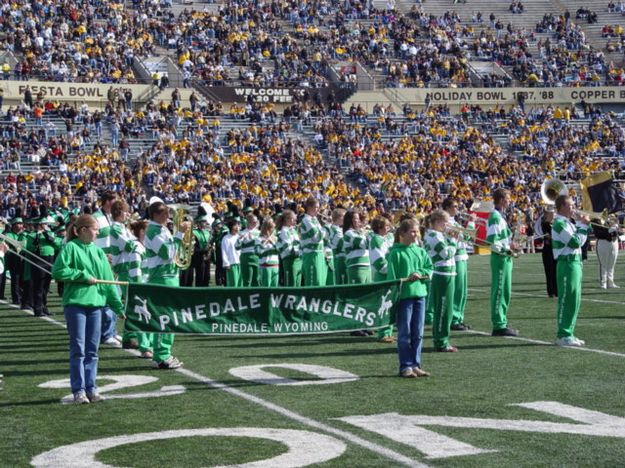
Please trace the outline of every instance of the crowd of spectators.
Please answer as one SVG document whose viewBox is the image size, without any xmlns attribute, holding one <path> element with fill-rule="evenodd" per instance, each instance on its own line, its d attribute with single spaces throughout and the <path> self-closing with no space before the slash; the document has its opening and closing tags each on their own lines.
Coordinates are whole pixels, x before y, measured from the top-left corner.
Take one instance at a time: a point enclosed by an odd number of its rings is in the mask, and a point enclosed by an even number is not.
<svg viewBox="0 0 625 468">
<path fill-rule="evenodd" d="M 379 10 L 360 0 L 313 0 L 302 4 L 295 0 L 264 2 L 253 0 L 227 0 L 215 8 L 186 9 L 176 16 L 170 8 L 171 2 L 160 0 L 133 0 L 131 7 L 109 0 L 48 0 L 44 1 L 19 0 L 1 5 L 4 20 L 0 24 L 3 48 L 16 54 L 19 63 L 10 72 L 18 79 L 38 78 L 47 80 L 124 83 L 134 83 L 133 61 L 157 54 L 157 47 L 169 49 L 175 54 L 185 86 L 190 86 L 193 78 L 211 86 L 239 84 L 251 86 L 290 86 L 320 88 L 328 85 L 329 71 L 335 63 L 361 62 L 388 87 L 464 86 L 470 82 L 469 61 L 474 59 L 495 61 L 511 68 L 514 78 L 531 86 L 596 85 L 610 79 L 610 68 L 602 53 L 587 43 L 584 33 L 567 12 L 559 15 L 548 14 L 536 25 L 535 32 L 552 34 L 550 38 L 539 43 L 537 57 L 530 52 L 530 44 L 535 41 L 534 33 L 504 22 L 491 13 L 485 23 L 480 12 L 474 13 L 470 22 L 463 22 L 453 10 L 437 16 L 426 13 L 419 3 L 403 14 L 392 2 Z M 576 20 L 596 21 L 596 12 L 580 7 L 575 13 Z M 524 12 L 523 3 L 515 0 L 510 5 L 511 12 Z M 606 26 L 606 35 L 612 39 L 620 37 L 615 27 Z M 489 79 L 485 86 L 505 86 L 511 83 Z M 619 50 L 621 41 L 610 41 L 608 51 Z M 354 73 L 346 73 L 340 78 L 353 85 Z M 611 5 L 612 11 L 619 11 L 620 3 Z"/>
</svg>

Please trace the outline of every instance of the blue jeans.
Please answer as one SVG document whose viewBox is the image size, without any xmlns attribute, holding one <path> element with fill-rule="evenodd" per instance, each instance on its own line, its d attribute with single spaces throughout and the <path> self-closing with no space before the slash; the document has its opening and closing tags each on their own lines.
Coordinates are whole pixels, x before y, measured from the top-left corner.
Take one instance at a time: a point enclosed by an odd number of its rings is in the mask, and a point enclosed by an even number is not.
<svg viewBox="0 0 625 468">
<path fill-rule="evenodd" d="M 82 392 L 93 393 L 97 391 L 96 382 L 98 359 L 98 350 L 100 341 L 102 308 L 85 307 L 68 305 L 64 307 L 64 314 L 69 336 L 70 374 L 70 380 L 72 393 Z"/>
<path fill-rule="evenodd" d="M 420 358 L 421 354 L 424 330 L 425 314 L 425 297 L 415 297 L 402 300 L 400 302 L 396 320 L 398 353 L 400 368 L 400 372 L 413 367 L 420 367 Z"/>
<path fill-rule="evenodd" d="M 117 316 L 110 308 L 105 306 L 100 310 L 102 310 L 101 325 L 101 341 L 103 342 L 108 339 L 117 335 L 116 326 Z"/>
</svg>

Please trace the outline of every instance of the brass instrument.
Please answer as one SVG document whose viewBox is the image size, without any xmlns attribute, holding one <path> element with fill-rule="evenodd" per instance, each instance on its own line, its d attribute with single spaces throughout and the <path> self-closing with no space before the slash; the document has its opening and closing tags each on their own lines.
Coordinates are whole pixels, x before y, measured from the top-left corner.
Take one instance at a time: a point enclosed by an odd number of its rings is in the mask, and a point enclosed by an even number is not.
<svg viewBox="0 0 625 468">
<path fill-rule="evenodd" d="M 464 228 L 459 226 L 456 226 L 452 224 L 446 224 L 444 233 L 447 235 L 450 235 L 454 237 L 464 236 L 468 240 L 469 240 L 474 244 L 476 239 L 477 233 L 477 229 Z"/>
<path fill-rule="evenodd" d="M 195 243 L 195 238 L 193 234 L 193 230 L 189 226 L 184 233 L 181 243 L 181 248 L 177 249 L 173 261 L 176 266 L 182 270 L 186 270 L 190 267 Z M 181 204 L 173 204 L 167 206 L 174 211 L 173 216 L 173 222 L 175 231 L 182 231 L 182 226 L 186 219 L 187 213 L 191 210 L 192 206 Z"/>
</svg>

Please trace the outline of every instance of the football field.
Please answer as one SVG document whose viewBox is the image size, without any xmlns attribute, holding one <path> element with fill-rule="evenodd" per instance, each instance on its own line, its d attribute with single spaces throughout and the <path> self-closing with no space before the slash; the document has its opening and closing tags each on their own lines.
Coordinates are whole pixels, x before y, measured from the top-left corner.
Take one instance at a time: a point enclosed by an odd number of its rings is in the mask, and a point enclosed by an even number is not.
<svg viewBox="0 0 625 468">
<path fill-rule="evenodd" d="M 398 379 L 395 345 L 379 343 L 374 337 L 353 337 L 346 334 L 256 338 L 240 337 L 177 336 L 173 353 L 186 364 L 177 371 L 154 370 L 134 352 L 101 347 L 98 382 L 106 402 L 75 406 L 61 403 L 69 393 L 68 341 L 55 284 L 50 299 L 55 314 L 49 319 L 37 318 L 2 301 L 0 310 L 0 466 L 117 467 L 195 467 L 225 465 L 272 467 L 317 465 L 330 467 L 449 466 L 507 467 L 532 466 L 623 466 L 625 455 L 625 260 L 622 254 L 614 276 L 624 289 L 602 290 L 598 288 L 596 255 L 592 251 L 584 267 L 584 289 L 576 336 L 587 341 L 584 349 L 554 347 L 556 299 L 547 298 L 540 254 L 524 256 L 515 261 L 509 325 L 520 330 L 519 338 L 490 337 L 489 301 L 490 273 L 487 255 L 469 259 L 469 298 L 465 319 L 474 329 L 467 332 L 453 332 L 451 343 L 459 348 L 459 353 L 432 353 L 431 329 L 427 326 L 421 367 L 433 374 L 430 378 Z"/>
</svg>

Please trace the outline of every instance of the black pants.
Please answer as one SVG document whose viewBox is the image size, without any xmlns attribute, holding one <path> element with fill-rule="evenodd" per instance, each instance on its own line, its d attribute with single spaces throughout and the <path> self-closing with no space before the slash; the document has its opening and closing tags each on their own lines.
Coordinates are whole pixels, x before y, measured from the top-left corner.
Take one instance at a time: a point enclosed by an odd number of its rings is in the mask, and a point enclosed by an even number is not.
<svg viewBox="0 0 625 468">
<path fill-rule="evenodd" d="M 43 270 L 32 265 L 31 268 L 32 288 L 33 296 L 33 306 L 34 314 L 37 316 L 48 314 L 47 305 L 47 296 L 49 291 L 51 280 L 51 275 Z M 42 262 L 36 260 L 33 262 L 47 270 L 49 267 Z M 52 256 L 48 257 L 41 257 L 42 260 L 52 264 Z"/>
<path fill-rule="evenodd" d="M 543 248 L 542 255 L 542 259 L 545 273 L 547 289 L 547 293 L 550 297 L 558 295 L 557 287 L 556 272 L 556 262 L 553 256 L 552 249 L 547 249 Z"/>
<path fill-rule="evenodd" d="M 13 255 L 7 255 L 7 259 L 6 264 L 11 277 L 11 303 L 18 305 L 22 304 L 23 287 L 22 272 L 22 261 L 17 257 Z"/>
<path fill-rule="evenodd" d="M 0 276 L 0 299 L 5 299 L 6 276 L 6 269 Z"/>
<path fill-rule="evenodd" d="M 180 272 L 180 282 L 181 286 L 193 286 L 194 280 L 195 278 L 195 286 L 203 287 L 208 286 L 210 278 L 210 270 L 208 261 L 204 260 L 204 254 L 194 254 L 192 259 L 191 266 L 186 270 Z"/>
</svg>

